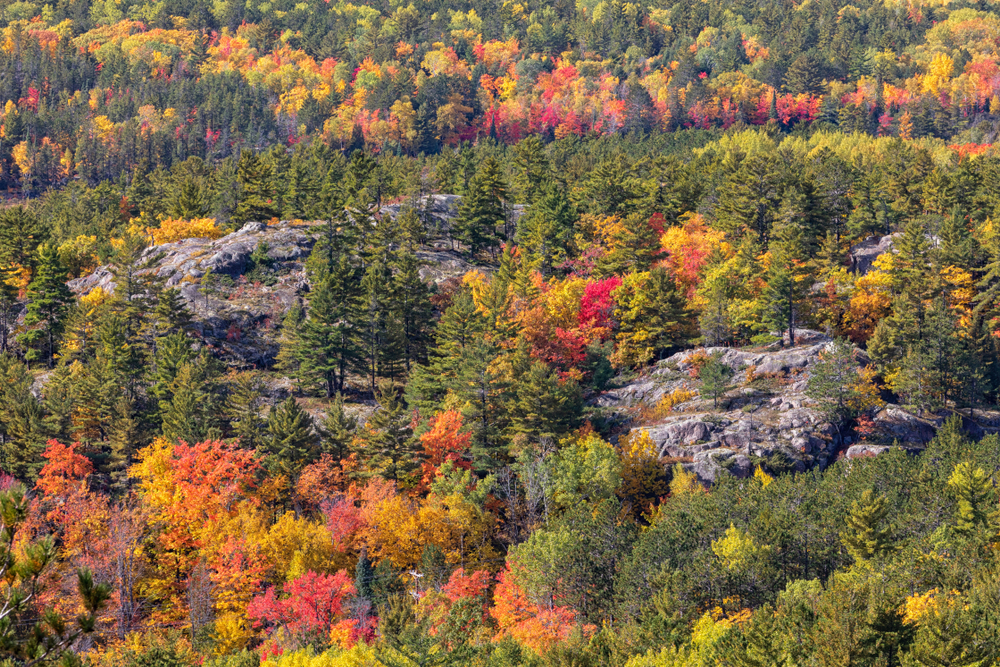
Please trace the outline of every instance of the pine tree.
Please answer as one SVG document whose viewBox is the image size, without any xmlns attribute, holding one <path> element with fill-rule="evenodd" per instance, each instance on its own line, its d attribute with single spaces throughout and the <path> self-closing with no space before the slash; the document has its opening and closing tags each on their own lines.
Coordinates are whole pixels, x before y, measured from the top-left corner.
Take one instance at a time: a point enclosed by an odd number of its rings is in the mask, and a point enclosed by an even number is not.
<svg viewBox="0 0 1000 667">
<path fill-rule="evenodd" d="M 6 353 L 10 348 L 10 334 L 16 323 L 19 308 L 17 287 L 11 283 L 13 276 L 7 271 L 0 268 L 0 353 Z"/>
<path fill-rule="evenodd" d="M 383 380 L 377 384 L 375 395 L 377 408 L 357 438 L 352 444 L 352 449 L 364 464 L 364 471 L 360 474 L 367 477 L 378 475 L 390 481 L 408 481 L 418 467 L 418 441 L 413 435 L 410 425 L 411 418 L 397 392 L 388 381 Z"/>
<path fill-rule="evenodd" d="M 288 484 L 293 484 L 304 467 L 316 459 L 318 450 L 311 417 L 302 409 L 294 398 L 289 397 L 282 403 L 274 407 L 268 415 L 267 424 L 267 435 L 264 448 L 267 453 L 266 464 L 273 473 L 283 475 Z"/>
<path fill-rule="evenodd" d="M 713 407 L 718 408 L 718 400 L 731 388 L 731 380 L 735 371 L 729 366 L 721 361 L 722 354 L 715 351 L 700 368 L 698 374 L 701 384 L 700 394 L 704 397 L 711 397 L 713 401 Z"/>
<path fill-rule="evenodd" d="M 505 202 L 507 197 L 506 188 L 497 162 L 491 157 L 486 157 L 481 163 L 478 170 L 470 181 L 459 209 L 459 217 L 454 224 L 454 236 L 469 248 L 470 254 L 474 258 L 485 248 L 495 249 L 497 234 L 497 227 L 506 224 L 506 215 Z"/>
<path fill-rule="evenodd" d="M 544 362 L 532 361 L 525 356 L 524 361 L 517 365 L 525 371 L 515 370 L 516 383 L 512 383 L 515 397 L 508 407 L 510 414 L 510 433 L 524 435 L 532 443 L 553 443 L 575 426 L 582 407 L 580 390 L 573 380 L 561 380 Z M 494 469 L 503 462 L 498 454 L 478 445 L 474 442 L 472 450 L 476 460 L 476 466 L 481 469 Z"/>
<path fill-rule="evenodd" d="M 300 303 L 296 300 L 286 314 L 282 321 L 278 342 L 279 348 L 276 357 L 275 368 L 295 380 L 301 385 L 302 377 L 300 360 L 301 346 L 300 338 L 305 317 L 305 312 Z"/>
<path fill-rule="evenodd" d="M 789 67 L 785 75 L 784 89 L 788 92 L 797 95 L 803 93 L 813 95 L 817 95 L 823 92 L 822 78 L 818 61 L 810 54 L 806 53 L 797 57 Z"/>
<path fill-rule="evenodd" d="M 66 284 L 67 272 L 59 260 L 55 247 L 44 244 L 39 246 L 37 270 L 27 290 L 28 303 L 24 323 L 26 330 L 16 338 L 27 349 L 26 360 L 42 360 L 51 368 L 57 340 L 63 329 L 64 319 L 73 297 Z"/>
<path fill-rule="evenodd" d="M 172 218 L 184 220 L 202 218 L 208 214 L 209 208 L 201 185 L 193 175 L 187 175 L 178 181 L 174 186 L 169 205 L 168 212 Z"/>
<path fill-rule="evenodd" d="M 577 218 L 576 212 L 562 190 L 550 184 L 538 186 L 539 192 L 530 208 L 519 220 L 515 239 L 530 263 L 538 268 L 544 276 L 551 275 L 554 267 L 562 263 L 567 257 L 569 248 L 573 238 L 574 223 Z"/>
<path fill-rule="evenodd" d="M 271 186 L 274 176 L 271 165 L 249 150 L 245 150 L 240 155 L 237 170 L 237 179 L 239 187 L 239 199 L 232 216 L 232 221 L 238 225 L 250 221 L 266 221 L 277 216 L 280 211 L 276 193 Z"/>
<path fill-rule="evenodd" d="M 214 402 L 215 393 L 207 380 L 209 372 L 204 362 L 190 361 L 181 365 L 169 388 L 170 400 L 162 414 L 162 433 L 166 439 L 174 441 L 180 440 L 192 444 L 206 440 L 215 433 L 214 424 L 216 417 Z"/>
<path fill-rule="evenodd" d="M 995 500 L 995 492 L 992 477 L 982 469 L 967 461 L 957 464 L 948 480 L 948 485 L 956 500 L 956 518 L 955 529 L 959 534 L 966 535 L 988 526 L 994 512 Z"/>
<path fill-rule="evenodd" d="M 153 332 L 156 337 L 164 336 L 176 333 L 186 332 L 191 323 L 192 315 L 178 289 L 172 287 L 163 290 L 157 295 L 156 304 L 152 313 L 151 323 Z"/>
<path fill-rule="evenodd" d="M 41 456 L 44 446 L 46 434 L 42 407 L 31 391 L 33 379 L 26 365 L 8 354 L 0 354 L 0 451 L 0 469 L 18 479 L 33 482 L 44 462 Z"/>
<path fill-rule="evenodd" d="M 841 542 L 856 562 L 863 563 L 887 555 L 894 549 L 893 542 L 894 527 L 887 524 L 889 509 L 885 496 L 876 496 L 871 489 L 864 491 L 860 499 L 852 503 L 851 510 L 846 519 L 846 529 L 841 534 Z"/>
<path fill-rule="evenodd" d="M 518 142 L 513 148 L 515 169 L 513 186 L 521 204 L 532 205 L 541 196 L 550 180 L 550 165 L 545 153 L 544 145 L 538 135 L 530 134 Z"/>
<path fill-rule="evenodd" d="M 230 421 L 233 434 L 239 439 L 241 446 L 250 449 L 256 449 L 263 443 L 263 432 L 265 421 L 261 415 L 265 388 L 263 379 L 259 373 L 252 371 L 235 374 L 232 380 L 226 404 L 226 415 Z"/>
<path fill-rule="evenodd" d="M 363 357 L 371 389 L 374 393 L 377 377 L 393 377 L 396 373 L 396 365 L 402 355 L 403 343 L 402 328 L 393 308 L 392 277 L 389 267 L 380 260 L 369 265 L 361 283 L 362 297 L 362 333 L 364 348 Z"/>
<path fill-rule="evenodd" d="M 134 402 L 127 397 L 121 396 L 116 403 L 109 428 L 108 437 L 109 454 L 107 468 L 111 482 L 112 489 L 118 493 L 123 494 L 127 493 L 129 485 L 128 472 L 132 465 L 135 454 L 143 443 L 144 438 L 142 424 L 135 408 Z"/>
<path fill-rule="evenodd" d="M 348 372 L 358 365 L 362 357 L 361 336 L 362 304 L 360 300 L 360 290 L 354 269 L 350 266 L 346 257 L 342 256 L 327 274 L 319 278 L 319 282 L 309 296 L 308 314 L 299 329 L 295 344 L 302 376 L 317 381 L 328 398 L 344 389 Z"/>
<path fill-rule="evenodd" d="M 430 291 L 420 274 L 421 263 L 411 251 L 404 249 L 395 254 L 392 301 L 393 321 L 398 322 L 401 330 L 402 354 L 406 371 L 409 374 L 412 364 L 425 360 L 427 345 L 430 337 L 432 318 L 432 306 L 430 300 Z"/>
<path fill-rule="evenodd" d="M 806 390 L 808 396 L 819 403 L 819 407 L 827 421 L 839 429 L 842 422 L 854 416 L 853 402 L 857 395 L 856 384 L 858 377 L 858 363 L 855 358 L 853 346 L 844 339 L 837 339 L 831 346 L 821 353 L 819 361 L 811 367 Z"/>
<path fill-rule="evenodd" d="M 41 223 L 30 209 L 22 205 L 0 208 L 0 264 L 11 269 L 34 267 L 39 258 L 38 253 L 40 245 L 47 239 L 46 226 Z"/>
<path fill-rule="evenodd" d="M 771 244 L 771 261 L 766 280 L 766 287 L 762 296 L 764 303 L 764 324 L 779 331 L 786 330 L 789 338 L 789 346 L 795 347 L 794 328 L 801 306 L 805 302 L 810 282 L 806 264 L 803 260 L 806 255 L 801 228 L 796 223 L 781 226 L 778 232 L 778 240 Z"/>
<path fill-rule="evenodd" d="M 406 388 L 408 404 L 417 409 L 423 414 L 432 414 L 448 391 L 458 387 L 463 362 L 469 349 L 473 346 L 483 343 L 488 324 L 486 318 L 477 308 L 468 290 L 462 290 L 454 295 L 452 304 L 444 313 L 434 332 L 435 345 L 431 351 L 429 364 L 415 367 Z"/>
<path fill-rule="evenodd" d="M 978 244 L 969 227 L 966 217 L 956 205 L 944 219 L 939 232 L 940 241 L 937 250 L 937 262 L 943 269 L 952 266 L 965 269 L 972 268 L 976 263 L 979 252 Z"/>
<path fill-rule="evenodd" d="M 772 225 L 777 215 L 781 201 L 781 179 L 771 157 L 763 155 L 754 155 L 744 159 L 719 188 L 715 214 L 720 228 L 737 239 L 747 232 L 756 233 L 760 244 L 767 247 Z"/>
<path fill-rule="evenodd" d="M 154 366 L 152 372 L 152 378 L 153 382 L 149 389 L 149 393 L 161 402 L 169 402 L 172 396 L 172 385 L 182 366 L 192 361 L 196 356 L 191 347 L 191 343 L 184 334 L 177 332 L 157 340 L 157 353 L 154 359 Z"/>
<path fill-rule="evenodd" d="M 335 397 L 319 427 L 321 453 L 333 456 L 335 460 L 340 460 L 348 454 L 350 445 L 357 427 L 357 419 L 347 414 L 342 395 L 338 393 Z"/>
<path fill-rule="evenodd" d="M 304 219 L 311 220 L 319 218 L 316 204 L 321 192 L 322 186 L 320 181 L 311 165 L 306 164 L 305 160 L 298 155 L 293 158 L 291 171 L 288 175 L 289 180 L 288 187 L 284 200 L 284 208 L 281 216 L 286 219 Z"/>
</svg>

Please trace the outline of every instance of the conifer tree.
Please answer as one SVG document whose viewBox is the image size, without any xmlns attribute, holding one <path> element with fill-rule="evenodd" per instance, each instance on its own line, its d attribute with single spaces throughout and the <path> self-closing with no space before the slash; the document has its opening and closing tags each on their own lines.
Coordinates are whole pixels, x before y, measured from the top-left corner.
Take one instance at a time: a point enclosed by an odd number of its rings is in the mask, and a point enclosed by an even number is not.
<svg viewBox="0 0 1000 667">
<path fill-rule="evenodd" d="M 550 165 L 545 153 L 544 145 L 537 135 L 531 134 L 520 140 L 513 148 L 515 169 L 513 184 L 519 202 L 531 206 L 545 192 L 546 186 L 550 180 Z"/>
<path fill-rule="evenodd" d="M 402 347 L 402 356 L 406 372 L 409 373 L 412 364 L 422 361 L 426 358 L 426 350 L 431 331 L 432 307 L 430 300 L 430 291 L 420 274 L 421 263 L 411 251 L 402 249 L 395 254 L 392 299 L 393 319 L 399 325 Z"/>
<path fill-rule="evenodd" d="M 365 275 L 361 282 L 362 298 L 361 320 L 363 324 L 362 334 L 364 347 L 363 356 L 370 387 L 374 393 L 377 377 L 393 377 L 397 369 L 396 365 L 401 356 L 404 343 L 400 323 L 393 308 L 393 290 L 392 275 L 388 265 L 379 260 L 368 265 Z"/>
<path fill-rule="evenodd" d="M 144 443 L 143 425 L 137 412 L 134 401 L 122 395 L 115 404 L 108 433 L 108 441 L 109 453 L 107 467 L 113 491 L 123 494 L 128 492 L 128 471 L 134 461 L 135 454 Z"/>
<path fill-rule="evenodd" d="M 171 287 L 161 290 L 157 296 L 151 319 L 152 329 L 156 337 L 164 336 L 180 332 L 185 332 L 191 324 L 192 314 L 177 288 Z"/>
<path fill-rule="evenodd" d="M 360 476 L 367 477 L 378 475 L 390 481 L 408 481 L 418 466 L 418 440 L 414 437 L 410 424 L 411 418 L 394 387 L 385 379 L 377 384 L 375 396 L 377 408 L 352 444 L 352 449 L 365 466 Z"/>
<path fill-rule="evenodd" d="M 46 228 L 30 209 L 22 205 L 0 208 L 0 264 L 10 269 L 34 267 L 39 258 L 38 251 L 40 246 L 48 237 Z"/>
<path fill-rule="evenodd" d="M 320 453 L 332 455 L 335 460 L 340 460 L 348 454 L 351 441 L 357 428 L 357 419 L 346 412 L 342 395 L 338 393 L 335 397 L 319 426 L 320 440 Z"/>
<path fill-rule="evenodd" d="M 310 294 L 308 314 L 299 329 L 295 343 L 301 374 L 316 381 L 322 388 L 328 398 L 343 390 L 348 372 L 357 366 L 362 358 L 361 335 L 361 322 L 362 310 L 356 274 L 345 256 L 341 256 L 326 275 L 321 277 Z"/>
<path fill-rule="evenodd" d="M 809 285 L 807 268 L 804 260 L 806 253 L 802 230 L 798 225 L 793 223 L 779 228 L 777 241 L 771 244 L 771 261 L 766 280 L 766 287 L 763 294 L 764 306 L 764 324 L 779 331 L 787 330 L 790 346 L 794 346 L 794 327 L 807 294 L 807 289 Z"/>
<path fill-rule="evenodd" d="M 196 356 L 187 337 L 179 331 L 157 340 L 157 353 L 154 359 L 154 367 L 152 373 L 153 383 L 148 392 L 160 401 L 168 401 L 172 398 L 171 388 L 174 381 L 183 365 L 192 361 Z"/>
<path fill-rule="evenodd" d="M 894 549 L 893 540 L 894 527 L 887 523 L 889 508 L 885 496 L 877 496 L 869 489 L 863 492 L 859 500 L 853 502 L 846 520 L 845 530 L 841 534 L 841 542 L 856 562 L 863 563 L 887 555 Z"/>
<path fill-rule="evenodd" d="M 299 355 L 301 351 L 300 337 L 306 313 L 297 299 L 286 314 L 282 321 L 280 333 L 278 339 L 279 348 L 276 357 L 275 368 L 300 383 L 302 379 L 301 367 Z"/>
<path fill-rule="evenodd" d="M 230 421 L 232 432 L 239 439 L 241 446 L 250 449 L 257 449 L 263 442 L 263 434 L 265 422 L 261 415 L 263 403 L 264 384 L 263 379 L 259 373 L 252 371 L 235 374 L 232 380 L 226 404 L 226 415 Z"/>
<path fill-rule="evenodd" d="M 699 369 L 698 376 L 702 383 L 700 391 L 701 396 L 713 398 L 713 407 L 718 408 L 718 401 L 730 388 L 734 370 L 729 366 L 721 361 L 722 354 L 715 351 Z"/>
<path fill-rule="evenodd" d="M 960 534 L 966 535 L 987 526 L 995 513 L 995 493 L 993 481 L 987 472 L 967 461 L 957 464 L 948 480 L 948 485 L 956 500 L 955 530 Z"/>
<path fill-rule="evenodd" d="M 43 361 L 51 368 L 57 340 L 63 330 L 64 320 L 69 306 L 72 302 L 72 294 L 66 284 L 67 272 L 59 260 L 55 247 L 44 244 L 39 247 L 37 259 L 38 263 L 34 277 L 28 287 L 27 294 L 28 303 L 24 323 L 26 330 L 18 336 L 18 341 L 27 348 L 26 359 L 30 361 L 37 360 Z"/>
<path fill-rule="evenodd" d="M 965 216 L 957 206 L 952 208 L 950 215 L 946 216 L 939 231 L 940 242 L 937 249 L 937 262 L 943 269 L 952 266 L 965 269 L 971 268 L 976 262 L 979 249 L 978 244 L 972 234 Z"/>
<path fill-rule="evenodd" d="M 515 239 L 530 263 L 537 267 L 545 277 L 552 274 L 553 268 L 565 260 L 573 237 L 573 224 L 577 217 L 572 205 L 562 190 L 550 183 L 546 186 L 538 186 L 540 191 L 529 210 L 520 218 Z"/>
<path fill-rule="evenodd" d="M 277 216 L 280 211 L 277 194 L 272 187 L 274 173 L 270 164 L 248 149 L 240 154 L 237 170 L 237 180 L 240 191 L 238 201 L 232 215 L 232 221 L 238 225 L 250 221 L 266 221 Z"/>
<path fill-rule="evenodd" d="M 477 308 L 468 290 L 462 290 L 454 295 L 452 305 L 445 311 L 434 332 L 435 344 L 431 352 L 428 364 L 415 367 L 406 388 L 408 404 L 422 412 L 430 415 L 449 390 L 457 389 L 467 353 L 473 346 L 483 343 L 488 324 L 486 318 Z"/>
<path fill-rule="evenodd" d="M 274 407 L 268 415 L 267 424 L 267 436 L 265 440 L 266 462 L 274 474 L 284 475 L 288 485 L 294 483 L 302 469 L 316 458 L 317 446 L 312 419 L 293 398 L 289 397 L 282 403 Z"/>
<path fill-rule="evenodd" d="M 162 414 L 162 435 L 169 440 L 182 440 L 190 444 L 203 441 L 218 433 L 215 424 L 217 419 L 216 400 L 217 394 L 210 377 L 212 370 L 209 362 L 199 360 L 182 363 L 169 388 L 170 400 Z"/>
<path fill-rule="evenodd" d="M 485 248 L 495 249 L 498 226 L 506 225 L 506 213 L 505 202 L 507 198 L 506 188 L 497 161 L 491 157 L 487 157 L 481 163 L 478 170 L 470 181 L 460 206 L 459 217 L 454 224 L 454 236 L 469 248 L 470 254 L 474 258 Z"/>
</svg>

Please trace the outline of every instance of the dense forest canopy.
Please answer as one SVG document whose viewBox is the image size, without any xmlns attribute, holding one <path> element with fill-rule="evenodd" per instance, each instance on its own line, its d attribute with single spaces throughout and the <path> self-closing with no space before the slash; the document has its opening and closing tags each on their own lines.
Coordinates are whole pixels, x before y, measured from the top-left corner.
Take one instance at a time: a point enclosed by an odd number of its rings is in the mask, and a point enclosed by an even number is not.
<svg viewBox="0 0 1000 667">
<path fill-rule="evenodd" d="M 1000 515 L 996 485 L 1000 462 L 1000 164 L 1000 11 L 989 1 L 622 2 L 618 0 L 346 2 L 0 0 L 0 622 L 0 667 L 54 664 L 111 667 L 585 666 L 672 667 L 981 666 L 1000 664 Z"/>
</svg>

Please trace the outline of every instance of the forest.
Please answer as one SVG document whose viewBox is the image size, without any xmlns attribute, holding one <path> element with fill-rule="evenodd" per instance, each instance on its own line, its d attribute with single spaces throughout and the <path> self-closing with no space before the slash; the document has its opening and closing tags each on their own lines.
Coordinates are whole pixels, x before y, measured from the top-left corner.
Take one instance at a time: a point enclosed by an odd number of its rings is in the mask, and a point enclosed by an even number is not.
<svg viewBox="0 0 1000 667">
<path fill-rule="evenodd" d="M 0 0 L 0 667 L 515 667 L 987 667 L 1000 663 L 1000 233 L 1000 13 L 986 0 L 805 0 L 801 2 L 421 0 L 353 4 L 345 0 Z"/>
</svg>

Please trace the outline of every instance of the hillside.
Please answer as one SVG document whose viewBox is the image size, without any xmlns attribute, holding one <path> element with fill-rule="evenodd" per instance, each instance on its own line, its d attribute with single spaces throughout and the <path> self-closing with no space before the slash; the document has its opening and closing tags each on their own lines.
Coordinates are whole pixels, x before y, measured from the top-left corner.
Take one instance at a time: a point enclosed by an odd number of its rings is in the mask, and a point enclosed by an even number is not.
<svg viewBox="0 0 1000 667">
<path fill-rule="evenodd" d="M 988 1 L 805 0 L 801 2 L 438 0 L 374 3 L 343 0 L 0 0 L 0 667 L 832 667 L 986 667 L 1000 663 L 1000 492 L 1000 152 L 1000 10 Z"/>
</svg>

